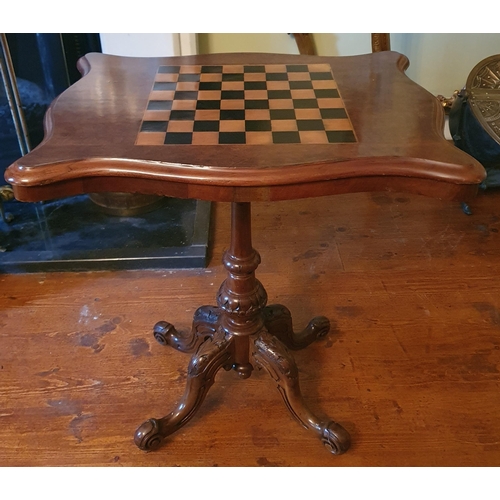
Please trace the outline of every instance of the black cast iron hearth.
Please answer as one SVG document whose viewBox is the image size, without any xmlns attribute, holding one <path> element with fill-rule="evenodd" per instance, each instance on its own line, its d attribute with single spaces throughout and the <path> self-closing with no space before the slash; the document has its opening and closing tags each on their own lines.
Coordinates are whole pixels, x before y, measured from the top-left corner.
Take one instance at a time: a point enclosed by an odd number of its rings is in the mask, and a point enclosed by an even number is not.
<svg viewBox="0 0 500 500">
<path fill-rule="evenodd" d="M 42 203 L 20 203 L 15 201 L 4 204 L 5 210 L 13 216 L 13 222 L 8 224 L 0 220 L 0 273 L 21 273 L 55 271 L 77 271 L 131 269 L 155 269 L 202 268 L 206 266 L 208 257 L 211 202 L 168 198 L 164 206 L 146 214 L 129 217 L 119 217 L 105 214 L 85 195 Z"/>
<path fill-rule="evenodd" d="M 11 200 L 13 196 L 8 186 L 0 185 L 0 201 L 7 215 L 0 223 L 0 272 L 86 271 L 119 269 L 194 268 L 205 267 L 207 260 L 211 203 L 167 198 L 161 207 L 143 215 L 123 216 L 110 215 L 101 207 L 102 199 L 92 201 L 85 195 L 42 203 L 19 203 Z M 49 103 L 71 84 L 81 77 L 76 68 L 76 61 L 87 52 L 101 52 L 99 34 L 9 34 L 1 39 L 0 59 L 2 71 L 0 90 L 0 172 L 32 148 L 39 144 L 43 137 L 42 119 Z M 19 94 L 19 106 L 13 106 L 16 87 Z M 5 79 L 10 74 L 8 87 Z"/>
</svg>

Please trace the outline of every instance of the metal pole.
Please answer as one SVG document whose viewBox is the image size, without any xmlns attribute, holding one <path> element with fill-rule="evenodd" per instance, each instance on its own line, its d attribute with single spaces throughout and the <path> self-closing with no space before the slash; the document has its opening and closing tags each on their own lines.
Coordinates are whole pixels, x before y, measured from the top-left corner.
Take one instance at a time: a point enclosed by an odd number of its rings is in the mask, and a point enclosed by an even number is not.
<svg viewBox="0 0 500 500">
<path fill-rule="evenodd" d="M 0 33 L 0 70 L 15 128 L 21 153 L 23 156 L 31 150 L 30 146 L 27 127 L 22 107 L 11 57 L 6 36 L 4 33 Z"/>
</svg>

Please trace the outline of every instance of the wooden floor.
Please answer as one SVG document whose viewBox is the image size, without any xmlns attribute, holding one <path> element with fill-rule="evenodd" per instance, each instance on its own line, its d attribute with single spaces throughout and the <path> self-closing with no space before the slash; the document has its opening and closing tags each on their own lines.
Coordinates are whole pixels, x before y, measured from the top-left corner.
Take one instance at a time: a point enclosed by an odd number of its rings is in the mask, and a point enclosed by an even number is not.
<svg viewBox="0 0 500 500">
<path fill-rule="evenodd" d="M 188 327 L 197 306 L 212 303 L 224 274 L 219 261 L 229 237 L 229 205 L 221 204 L 215 207 L 213 256 L 207 269 L 199 270 L 2 275 L 0 306 L 0 466 L 492 466 L 500 464 L 500 192 L 481 194 L 473 205 L 474 214 L 466 217 L 456 203 L 398 194 L 355 194 L 253 206 L 254 245 L 263 256 L 257 275 L 267 289 L 270 302 L 289 306 L 298 330 L 316 315 L 328 315 L 333 322 L 329 337 L 296 354 L 304 396 L 311 409 L 339 421 L 352 435 L 352 447 L 344 456 L 332 456 L 290 417 L 268 375 L 257 370 L 249 380 L 238 380 L 234 372 L 220 372 L 199 414 L 155 452 L 145 454 L 133 445 L 134 429 L 147 418 L 169 414 L 183 393 L 188 356 L 156 344 L 151 333 L 153 323 L 165 318 L 179 327 Z"/>
</svg>

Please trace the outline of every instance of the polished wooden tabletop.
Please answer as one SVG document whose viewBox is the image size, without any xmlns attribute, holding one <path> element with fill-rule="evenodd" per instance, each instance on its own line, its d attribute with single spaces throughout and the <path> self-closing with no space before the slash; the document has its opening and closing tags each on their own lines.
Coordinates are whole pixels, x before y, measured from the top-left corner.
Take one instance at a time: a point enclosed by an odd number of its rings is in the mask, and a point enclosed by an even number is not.
<svg viewBox="0 0 500 500">
<path fill-rule="evenodd" d="M 130 58 L 91 53 L 81 59 L 78 66 L 84 77 L 60 95 L 50 107 L 45 120 L 46 135 L 42 144 L 8 168 L 5 176 L 20 201 L 36 201 L 91 192 L 113 191 L 138 192 L 188 198 L 238 202 L 289 199 L 362 191 L 406 191 L 440 198 L 465 200 L 474 194 L 486 174 L 480 164 L 445 140 L 443 133 L 444 113 L 437 99 L 405 76 L 408 58 L 394 51 L 350 57 L 327 57 L 272 54 L 219 54 L 164 58 Z"/>
</svg>

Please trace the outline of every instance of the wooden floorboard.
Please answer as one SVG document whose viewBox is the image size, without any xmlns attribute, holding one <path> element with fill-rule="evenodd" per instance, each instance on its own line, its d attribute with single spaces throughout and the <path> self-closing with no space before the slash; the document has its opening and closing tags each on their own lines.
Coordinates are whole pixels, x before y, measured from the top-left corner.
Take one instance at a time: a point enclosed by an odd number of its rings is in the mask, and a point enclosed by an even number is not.
<svg viewBox="0 0 500 500">
<path fill-rule="evenodd" d="M 234 372 L 220 372 L 203 406 L 191 422 L 167 440 L 161 449 L 145 454 L 133 444 L 134 429 L 148 417 L 160 417 L 170 412 L 183 393 L 189 356 L 163 347 L 153 340 L 151 326 L 162 318 L 187 329 L 197 306 L 212 303 L 224 275 L 220 260 L 229 238 L 229 204 L 218 204 L 215 211 L 212 259 L 207 269 L 13 275 L 1 275 L 0 320 L 0 466 L 461 466 L 497 466 L 500 462 L 500 192 L 487 192 L 472 203 L 473 215 L 465 216 L 457 203 L 390 193 L 354 194 L 316 199 L 253 205 L 254 246 L 263 256 L 257 275 L 267 289 L 270 303 L 283 303 L 291 310 L 298 329 L 316 315 L 330 316 L 333 328 L 327 338 L 295 354 L 305 400 L 316 413 L 334 418 L 352 434 L 352 448 L 342 456 L 332 456 L 290 417 L 268 375 L 256 370 L 249 380 L 238 380 Z"/>
</svg>

